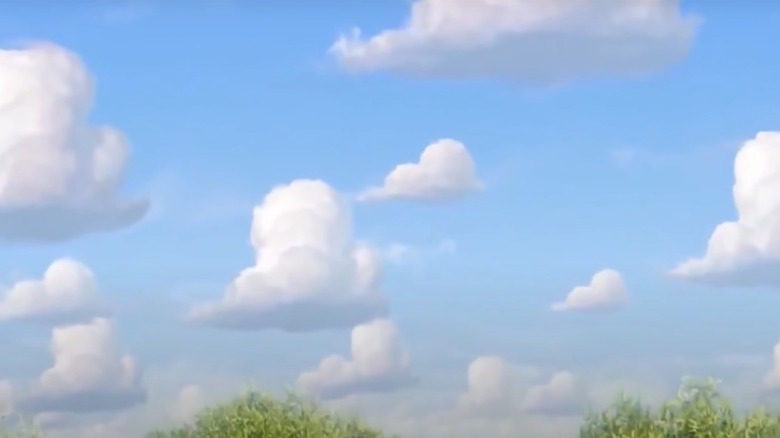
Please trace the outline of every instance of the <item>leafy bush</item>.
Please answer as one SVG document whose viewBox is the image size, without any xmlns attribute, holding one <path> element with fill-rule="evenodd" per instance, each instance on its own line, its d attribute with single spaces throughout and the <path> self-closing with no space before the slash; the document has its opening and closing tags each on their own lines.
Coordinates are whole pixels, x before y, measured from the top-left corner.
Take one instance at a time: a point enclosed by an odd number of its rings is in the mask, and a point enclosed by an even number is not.
<svg viewBox="0 0 780 438">
<path fill-rule="evenodd" d="M 146 438 L 384 438 L 388 436 L 381 432 L 367 427 L 355 420 L 345 420 L 318 410 L 315 406 L 291 397 L 284 401 L 277 401 L 267 396 L 251 392 L 229 404 L 208 409 L 197 416 L 194 424 L 170 431 L 159 431 L 148 434 Z"/>
<path fill-rule="evenodd" d="M 685 379 L 676 398 L 666 403 L 654 411 L 642 405 L 638 400 L 621 397 L 612 408 L 604 412 L 589 415 L 580 431 L 580 438 L 780 438 L 780 415 L 767 413 L 763 408 L 756 409 L 741 419 L 735 412 L 729 402 L 717 392 L 717 382 L 712 380 L 702 381 L 691 379 Z"/>
</svg>

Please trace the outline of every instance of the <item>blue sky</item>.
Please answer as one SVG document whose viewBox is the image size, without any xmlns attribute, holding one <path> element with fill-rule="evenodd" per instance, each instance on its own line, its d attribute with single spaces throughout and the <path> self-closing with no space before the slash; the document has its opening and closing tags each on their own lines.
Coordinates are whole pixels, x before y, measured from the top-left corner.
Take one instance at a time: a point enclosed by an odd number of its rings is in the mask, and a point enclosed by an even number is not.
<svg viewBox="0 0 780 438">
<path fill-rule="evenodd" d="M 280 373 L 292 385 L 296 376 L 333 352 L 348 353 L 348 329 L 291 335 L 275 331 L 237 332 L 190 326 L 181 321 L 192 304 L 218 298 L 238 273 L 255 262 L 249 239 L 252 210 L 273 187 L 301 178 L 321 179 L 347 196 L 379 183 L 397 164 L 416 161 L 425 146 L 445 137 L 459 140 L 468 149 L 485 189 L 448 203 L 392 201 L 351 205 L 356 236 L 380 247 L 402 243 L 428 254 L 413 263 L 387 262 L 383 289 L 420 381 L 445 369 L 457 374 L 452 387 L 465 386 L 465 369 L 475 356 L 496 354 L 515 364 L 534 364 L 544 369 L 606 369 L 628 357 L 643 361 L 745 354 L 769 357 L 780 332 L 775 320 L 777 283 L 758 288 L 716 287 L 669 277 L 667 272 L 686 259 L 702 256 L 715 225 L 736 218 L 732 189 L 736 149 L 760 131 L 778 130 L 780 65 L 772 59 L 769 41 L 780 40 L 780 8 L 758 3 L 738 8 L 717 2 L 684 2 L 681 9 L 702 19 L 683 58 L 639 77 L 611 74 L 541 87 L 484 75 L 469 79 L 384 72 L 346 72 L 327 50 L 339 35 L 358 25 L 366 37 L 401 25 L 409 14 L 409 2 L 387 0 L 367 6 L 350 1 L 341 7 L 261 5 L 246 3 L 83 5 L 40 7 L 4 6 L 0 14 L 0 41 L 6 49 L 28 40 L 51 42 L 77 54 L 96 81 L 95 105 L 88 120 L 116 127 L 128 137 L 132 148 L 122 192 L 151 198 L 151 210 L 140 223 L 108 233 L 88 233 L 58 242 L 5 244 L 0 250 L 1 275 L 8 286 L 23 278 L 37 278 L 57 257 L 74 257 L 94 271 L 104 297 L 115 305 L 118 337 L 151 375 L 177 362 L 244 381 Z M 631 299 L 618 312 L 557 313 L 549 306 L 606 267 L 621 273 Z M 14 321 L 0 328 L 0 342 L 25 359 L 0 359 L 0 377 L 34 379 L 49 365 L 48 330 Z M 456 242 L 452 252 L 434 250 L 443 241 Z M 541 59 L 514 60 L 531 64 Z"/>
</svg>

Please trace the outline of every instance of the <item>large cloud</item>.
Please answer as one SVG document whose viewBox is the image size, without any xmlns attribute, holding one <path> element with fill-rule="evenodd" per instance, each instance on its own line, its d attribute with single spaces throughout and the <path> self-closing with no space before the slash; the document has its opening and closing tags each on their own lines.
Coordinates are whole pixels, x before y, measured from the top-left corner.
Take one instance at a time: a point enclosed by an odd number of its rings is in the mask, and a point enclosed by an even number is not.
<svg viewBox="0 0 780 438">
<path fill-rule="evenodd" d="M 351 337 L 351 351 L 352 355 L 350 359 L 337 355 L 330 356 L 322 360 L 317 370 L 300 374 L 296 385 L 303 393 L 318 396 L 324 399 L 337 399 L 355 393 L 378 392 L 386 392 L 409 386 L 417 382 L 410 370 L 410 359 L 408 353 L 400 345 L 397 327 L 392 321 L 385 319 L 378 319 L 371 322 L 359 325 L 353 329 Z"/>
<path fill-rule="evenodd" d="M 460 142 L 450 139 L 441 139 L 429 145 L 423 150 L 417 163 L 406 163 L 396 166 L 385 178 L 383 186 L 368 188 L 360 194 L 358 199 L 365 202 L 389 200 L 407 200 L 427 202 L 437 202 L 457 200 L 475 191 L 482 189 L 484 185 L 477 177 L 475 164 L 466 147 Z"/>
<path fill-rule="evenodd" d="M 553 304 L 551 308 L 555 311 L 595 311 L 615 309 L 627 303 L 628 295 L 624 281 L 620 273 L 611 269 L 606 269 L 600 271 L 593 275 L 589 285 L 576 287 L 566 296 L 564 300 Z"/>
<path fill-rule="evenodd" d="M 148 210 L 148 201 L 143 199 L 124 200 L 119 192 L 130 150 L 124 135 L 112 127 L 90 125 L 89 118 L 93 97 L 93 82 L 87 70 L 75 54 L 53 44 L 38 44 L 25 49 L 0 50 L 0 240 L 24 242 L 61 241 L 89 233 L 116 230 L 138 222 Z"/>
<path fill-rule="evenodd" d="M 686 57 L 694 38 L 698 20 L 681 14 L 677 0 L 417 0 L 412 3 L 410 15 L 404 27 L 381 32 L 367 39 L 363 38 L 359 29 L 339 38 L 329 50 L 346 70 L 354 72 L 373 72 L 383 70 L 424 77 L 472 78 L 484 77 L 538 84 L 549 84 L 565 82 L 576 78 L 609 75 L 635 75 L 656 72 Z"/>
<path fill-rule="evenodd" d="M 128 408 L 145 401 L 146 394 L 140 383 L 140 370 L 134 358 L 126 354 L 122 354 L 117 345 L 113 325 L 108 319 L 97 318 L 89 323 L 54 328 L 52 333 L 51 352 L 54 358 L 54 364 L 41 375 L 37 384 L 33 391 L 19 401 L 20 409 L 27 412 L 42 413 L 69 413 L 86 414 L 98 412 L 116 411 Z"/>
<path fill-rule="evenodd" d="M 99 295 L 99 291 L 94 275 L 88 267 L 73 259 L 63 258 L 55 261 L 50 265 L 40 280 L 25 280 L 15 283 L 0 299 L 0 321 L 9 320 L 24 320 L 53 325 L 81 322 L 99 316 L 107 316 L 108 308 Z"/>
<path fill-rule="evenodd" d="M 350 208 L 338 193 L 324 182 L 315 180 L 296 180 L 289 184 L 273 189 L 254 211 L 251 233 L 251 242 L 256 252 L 256 265 L 246 269 L 234 280 L 221 300 L 202 304 L 192 309 L 189 318 L 193 322 L 224 328 L 251 330 L 274 329 L 296 332 L 326 329 L 347 328 L 387 314 L 386 302 L 380 293 L 381 267 L 380 258 L 372 249 L 353 241 Z"/>
<path fill-rule="evenodd" d="M 723 222 L 715 228 L 710 238 L 704 255 L 699 258 L 692 258 L 677 265 L 670 273 L 676 277 L 716 285 L 756 286 L 761 285 L 780 285 L 780 132 L 759 132 L 754 138 L 746 142 L 738 151 L 734 163 L 734 183 L 732 192 L 737 213 L 736 221 Z"/>
</svg>

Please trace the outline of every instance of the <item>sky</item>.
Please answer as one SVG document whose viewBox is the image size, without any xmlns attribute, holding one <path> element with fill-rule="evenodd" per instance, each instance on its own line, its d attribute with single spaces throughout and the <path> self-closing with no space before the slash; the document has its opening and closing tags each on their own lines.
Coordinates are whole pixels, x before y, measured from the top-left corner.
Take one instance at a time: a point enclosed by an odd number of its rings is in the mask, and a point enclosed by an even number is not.
<svg viewBox="0 0 780 438">
<path fill-rule="evenodd" d="M 714 1 L 640 0 L 435 0 L 316 3 L 205 0 L 190 2 L 4 2 L 0 7 L 0 352 L 0 410 L 31 417 L 53 437 L 137 437 L 149 430 L 188 422 L 200 408 L 232 398 L 250 386 L 279 395 L 288 389 L 407 437 L 573 436 L 586 406 L 605 406 L 620 389 L 654 403 L 674 394 L 683 375 L 714 376 L 741 407 L 780 404 L 780 326 L 777 322 L 780 252 L 780 65 L 771 55 L 771 42 L 780 39 L 780 7 L 764 0 L 738 6 Z"/>
</svg>

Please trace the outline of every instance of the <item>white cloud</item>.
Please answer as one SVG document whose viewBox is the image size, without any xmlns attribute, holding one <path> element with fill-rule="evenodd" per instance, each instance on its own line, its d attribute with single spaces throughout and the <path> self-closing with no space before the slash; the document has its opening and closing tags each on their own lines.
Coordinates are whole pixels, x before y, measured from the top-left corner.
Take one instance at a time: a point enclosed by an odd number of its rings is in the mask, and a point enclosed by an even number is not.
<svg viewBox="0 0 780 438">
<path fill-rule="evenodd" d="M 767 389 L 774 390 L 780 390 L 780 341 L 774 347 L 772 357 L 772 366 L 769 372 L 765 375 L 764 380 L 764 385 Z"/>
<path fill-rule="evenodd" d="M 457 200 L 471 193 L 482 189 L 484 185 L 477 177 L 475 164 L 466 147 L 460 142 L 450 139 L 441 139 L 427 146 L 421 154 L 418 163 L 407 163 L 396 166 L 385 178 L 384 184 L 379 187 L 373 187 L 364 191 L 358 196 L 358 200 L 365 202 L 392 200 L 406 200 L 426 202 L 443 202 Z"/>
<path fill-rule="evenodd" d="M 123 199 L 119 192 L 130 150 L 127 140 L 121 132 L 109 126 L 90 126 L 89 118 L 94 92 L 93 81 L 85 67 L 75 54 L 53 44 L 38 44 L 25 49 L 0 50 L 0 176 L 0 240 L 25 242 L 60 241 L 90 233 L 117 230 L 131 225 L 142 219 L 148 208 L 148 201 L 143 199 Z"/>
<path fill-rule="evenodd" d="M 691 47 L 698 25 L 698 19 L 682 15 L 678 0 L 417 0 L 412 3 L 410 14 L 404 27 L 383 31 L 367 39 L 362 38 L 360 29 L 354 29 L 351 35 L 342 35 L 329 49 L 345 70 L 358 73 L 388 71 L 415 76 L 455 78 L 491 78 L 533 84 L 557 84 L 580 78 L 611 75 L 633 76 L 659 71 L 684 58 Z"/>
<path fill-rule="evenodd" d="M 145 401 L 146 394 L 140 383 L 140 370 L 134 358 L 126 354 L 122 354 L 117 345 L 113 326 L 111 322 L 104 318 L 97 318 L 87 324 L 80 324 L 54 328 L 52 332 L 51 351 L 55 363 L 41 375 L 34 390 L 19 403 L 23 410 L 39 413 L 53 412 L 58 413 L 76 413 L 83 414 L 114 411 L 125 409 Z"/>
<path fill-rule="evenodd" d="M 9 320 L 26 320 L 55 325 L 79 322 L 98 316 L 107 316 L 108 308 L 99 295 L 98 285 L 92 272 L 87 266 L 73 259 L 63 258 L 53 261 L 40 280 L 23 280 L 16 283 L 0 298 L 0 321 Z"/>
<path fill-rule="evenodd" d="M 547 383 L 535 386 L 529 389 L 524 398 L 521 406 L 524 411 L 535 413 L 549 415 L 561 415 L 578 413 L 580 408 L 579 397 L 575 379 L 573 374 L 569 372 L 564 371 L 555 373 Z"/>
<path fill-rule="evenodd" d="M 627 302 L 628 294 L 622 277 L 619 272 L 611 269 L 605 269 L 594 274 L 589 285 L 575 287 L 566 297 L 564 301 L 555 303 L 551 306 L 554 311 L 592 311 L 614 309 L 623 305 Z"/>
<path fill-rule="evenodd" d="M 458 405 L 460 410 L 490 414 L 502 414 L 511 413 L 516 407 L 516 401 L 514 391 L 514 384 L 510 364 L 499 356 L 482 356 L 472 361 L 469 365 L 467 374 L 468 378 L 468 391 L 459 398 Z"/>
<path fill-rule="evenodd" d="M 351 358 L 345 358 L 339 355 L 332 355 L 322 360 L 317 370 L 303 373 L 298 377 L 297 386 L 303 393 L 318 396 L 324 399 L 338 399 L 354 393 L 387 392 L 415 384 L 416 380 L 411 373 L 409 355 L 400 345 L 397 327 L 392 321 L 385 319 L 378 319 L 356 326 L 351 333 Z"/>
<path fill-rule="evenodd" d="M 245 269 L 232 283 L 221 301 L 201 304 L 192 309 L 189 318 L 193 322 L 225 328 L 253 330 L 266 329 L 278 329 L 297 332 L 323 329 L 346 328 L 387 314 L 387 305 L 379 289 L 381 278 L 381 262 L 379 256 L 368 246 L 355 243 L 353 238 L 351 210 L 340 195 L 324 182 L 315 180 L 296 180 L 289 184 L 274 188 L 255 209 L 251 232 L 251 242 L 256 252 L 256 266 Z"/>
<path fill-rule="evenodd" d="M 676 277 L 709 284 L 746 286 L 761 285 L 780 285 L 780 132 L 759 132 L 754 138 L 744 143 L 737 153 L 734 163 L 734 183 L 732 192 L 737 212 L 737 220 L 722 223 L 713 230 L 703 257 L 690 259 L 677 265 L 670 273 Z"/>
</svg>

